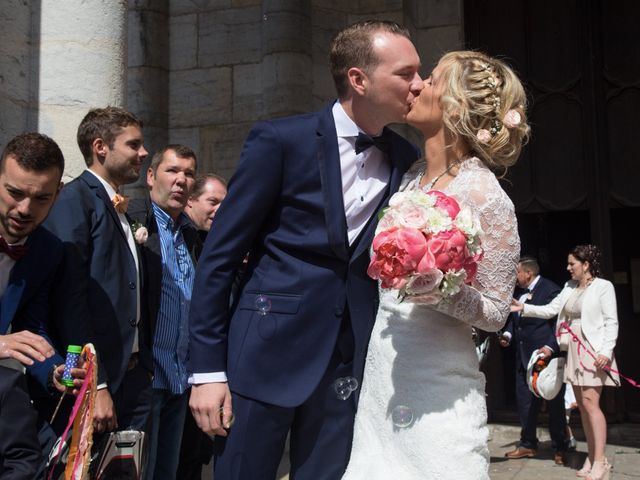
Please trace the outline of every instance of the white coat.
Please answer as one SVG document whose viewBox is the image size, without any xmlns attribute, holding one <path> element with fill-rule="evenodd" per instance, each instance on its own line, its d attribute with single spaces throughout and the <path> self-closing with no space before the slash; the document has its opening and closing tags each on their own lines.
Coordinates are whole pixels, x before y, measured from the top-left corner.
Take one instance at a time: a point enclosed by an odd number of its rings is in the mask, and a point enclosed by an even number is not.
<svg viewBox="0 0 640 480">
<path fill-rule="evenodd" d="M 611 360 L 618 335 L 618 321 L 615 291 L 612 282 L 599 278 L 594 278 L 593 282 L 589 285 L 583 295 L 581 319 L 582 333 L 594 349 L 596 354 L 601 354 Z M 548 319 L 558 315 L 557 326 L 567 319 L 563 309 L 578 283 L 574 281 L 569 281 L 555 299 L 547 305 L 538 305 L 524 304 L 523 316 Z"/>
</svg>

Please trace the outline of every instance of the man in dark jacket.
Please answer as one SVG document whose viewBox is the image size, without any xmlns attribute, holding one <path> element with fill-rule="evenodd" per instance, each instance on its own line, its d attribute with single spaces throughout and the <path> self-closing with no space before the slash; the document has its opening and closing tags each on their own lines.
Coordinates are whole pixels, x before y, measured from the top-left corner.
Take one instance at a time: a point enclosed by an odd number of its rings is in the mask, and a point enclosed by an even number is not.
<svg viewBox="0 0 640 480">
<path fill-rule="evenodd" d="M 504 454 L 507 459 L 530 458 L 536 457 L 538 440 L 536 434 L 538 412 L 542 403 L 542 399 L 534 395 L 530 390 L 527 383 L 527 369 L 530 358 L 535 351 L 541 351 L 547 359 L 560 351 L 555 336 L 556 317 L 549 320 L 521 316 L 519 312 L 514 312 L 510 316 L 500 339 L 502 347 L 514 344 L 516 351 L 516 394 L 518 410 L 521 427 L 521 437 L 517 448 Z M 537 305 L 547 305 L 560 293 L 560 287 L 553 282 L 539 275 L 539 264 L 535 258 L 528 256 L 522 256 L 518 264 L 516 298 L 521 302 Z M 564 408 L 564 385 L 558 395 L 548 403 L 549 419 L 549 429 L 555 454 L 554 458 L 555 464 L 564 464 L 566 420 Z"/>
</svg>

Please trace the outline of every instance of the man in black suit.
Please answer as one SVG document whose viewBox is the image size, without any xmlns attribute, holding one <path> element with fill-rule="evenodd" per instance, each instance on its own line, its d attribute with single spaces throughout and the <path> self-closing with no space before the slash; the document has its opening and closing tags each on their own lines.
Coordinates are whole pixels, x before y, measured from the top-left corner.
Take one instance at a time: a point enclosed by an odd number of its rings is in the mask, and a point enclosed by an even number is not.
<svg viewBox="0 0 640 480">
<path fill-rule="evenodd" d="M 34 478 L 42 451 L 38 443 L 35 419 L 36 415 L 31 405 L 23 373 L 25 368 L 40 384 L 46 395 L 65 389 L 58 381 L 64 369 L 64 361 L 52 346 L 49 312 L 49 295 L 56 271 L 62 259 L 62 244 L 41 226 L 62 186 L 61 178 L 64 168 L 64 158 L 57 144 L 49 137 L 36 133 L 26 133 L 13 137 L 0 156 L 0 365 L 0 473 L 1 478 Z"/>
<path fill-rule="evenodd" d="M 195 153 L 188 147 L 181 145 L 168 145 L 154 155 L 147 172 L 147 184 L 149 188 L 149 196 L 131 201 L 129 211 L 134 222 L 135 236 L 142 244 L 144 277 L 143 304 L 144 316 L 149 319 L 146 334 L 151 340 L 154 362 L 153 396 L 151 414 L 148 457 L 147 478 L 169 479 L 176 478 L 176 474 L 185 415 L 187 410 L 189 388 L 186 369 L 188 314 L 195 271 L 195 264 L 201 248 L 201 242 L 197 230 L 183 211 L 194 186 L 197 166 Z"/>
<path fill-rule="evenodd" d="M 38 440 L 36 426 L 36 413 L 31 404 L 26 388 L 25 378 L 22 373 L 14 369 L 0 366 L 0 478 L 8 480 L 32 480 L 35 476 L 42 457 L 42 451 Z"/>
<path fill-rule="evenodd" d="M 560 351 L 555 336 L 555 319 L 545 320 L 521 316 L 519 311 L 511 314 L 499 341 L 504 348 L 513 342 L 516 349 L 516 394 L 518 410 L 521 427 L 521 437 L 517 448 L 504 454 L 507 459 L 532 458 L 537 455 L 538 440 L 536 435 L 537 419 L 542 400 L 534 395 L 530 390 L 527 383 L 527 369 L 529 360 L 534 351 L 540 350 L 548 358 Z M 538 305 L 547 305 L 560 293 L 560 287 L 553 282 L 539 275 L 539 265 L 535 257 L 523 256 L 519 261 L 517 275 L 517 285 L 515 296 L 519 301 Z M 556 464 L 563 464 L 566 447 L 566 440 L 565 436 L 566 422 L 564 407 L 564 385 L 559 394 L 552 400 L 548 402 L 549 422 L 549 429 L 554 450 L 554 460 Z"/>
<path fill-rule="evenodd" d="M 45 224 L 64 244 L 64 260 L 57 283 L 59 290 L 55 296 L 57 302 L 54 313 L 64 338 L 72 334 L 94 344 L 98 354 L 98 387 L 94 415 L 94 430 L 101 432 L 130 427 L 144 431 L 149 411 L 153 367 L 149 346 L 139 331 L 140 315 L 140 283 L 138 252 L 126 211 L 127 200 L 118 193 L 119 188 L 138 179 L 142 163 L 147 154 L 143 145 L 142 122 L 132 114 L 120 108 L 108 107 L 90 110 L 79 125 L 77 136 L 78 143 L 88 168 L 62 190 Z"/>
</svg>

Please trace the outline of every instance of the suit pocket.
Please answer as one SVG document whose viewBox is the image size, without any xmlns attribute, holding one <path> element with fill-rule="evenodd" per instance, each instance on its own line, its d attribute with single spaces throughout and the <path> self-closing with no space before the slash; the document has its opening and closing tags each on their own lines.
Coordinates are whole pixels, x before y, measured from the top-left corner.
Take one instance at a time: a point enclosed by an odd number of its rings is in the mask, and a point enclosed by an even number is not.
<svg viewBox="0 0 640 480">
<path fill-rule="evenodd" d="M 269 313 L 288 314 L 294 315 L 299 311 L 301 295 L 263 292 L 245 291 L 240 299 L 238 307 L 241 310 L 250 310 L 258 312 L 263 315 L 268 315 Z"/>
<path fill-rule="evenodd" d="M 289 324 L 294 315 L 298 313 L 300 307 L 301 295 L 263 292 L 248 291 L 243 293 L 239 303 L 239 310 L 249 313 L 251 320 L 252 330 L 263 340 L 270 341 L 277 337 L 279 332 L 285 325 Z"/>
</svg>

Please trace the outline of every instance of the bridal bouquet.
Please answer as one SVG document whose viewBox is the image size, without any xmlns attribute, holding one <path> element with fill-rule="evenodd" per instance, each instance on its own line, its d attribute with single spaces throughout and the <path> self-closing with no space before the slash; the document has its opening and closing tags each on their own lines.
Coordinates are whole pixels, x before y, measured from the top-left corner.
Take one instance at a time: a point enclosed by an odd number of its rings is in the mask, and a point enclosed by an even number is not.
<svg viewBox="0 0 640 480">
<path fill-rule="evenodd" d="M 482 232 L 479 222 L 469 208 L 461 207 L 455 199 L 439 191 L 412 190 L 405 192 L 398 192 L 391 197 L 388 208 L 383 211 L 373 242 L 373 255 L 367 272 L 370 277 L 381 281 L 382 288 L 399 290 L 399 297 L 418 303 L 436 304 L 457 293 L 463 283 L 470 284 L 476 275 L 478 263 L 483 255 L 480 238 Z"/>
</svg>

